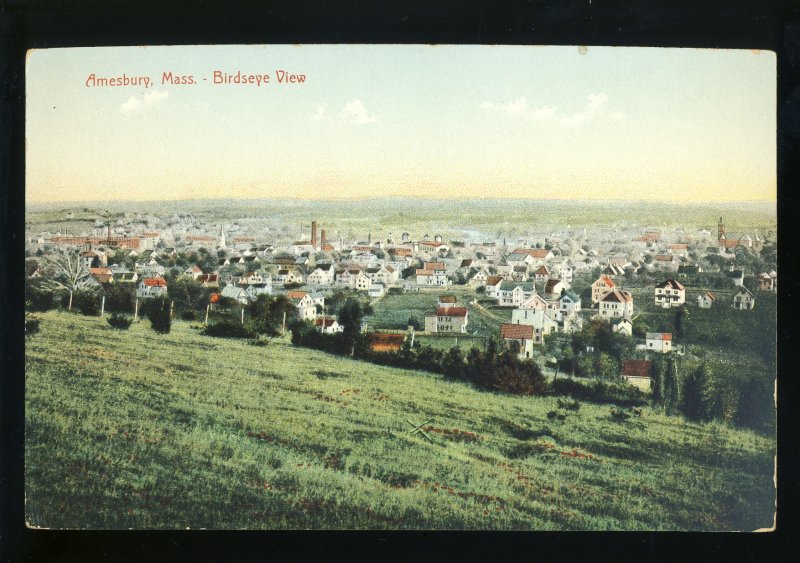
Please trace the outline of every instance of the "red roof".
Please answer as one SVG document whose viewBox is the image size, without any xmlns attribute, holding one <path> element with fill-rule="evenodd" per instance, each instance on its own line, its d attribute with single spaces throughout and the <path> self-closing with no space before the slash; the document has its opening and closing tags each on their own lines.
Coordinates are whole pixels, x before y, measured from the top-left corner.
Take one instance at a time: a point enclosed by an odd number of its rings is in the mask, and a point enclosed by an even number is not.
<svg viewBox="0 0 800 563">
<path fill-rule="evenodd" d="M 447 308 L 439 307 L 436 310 L 436 315 L 439 316 L 466 317 L 468 311 L 467 308 L 461 307 L 451 307 Z"/>
<path fill-rule="evenodd" d="M 315 325 L 319 327 L 324 325 L 325 328 L 330 328 L 333 324 L 333 323 L 337 322 L 336 319 L 318 317 L 320 318 L 315 319 Z"/>
<path fill-rule="evenodd" d="M 615 287 L 616 285 L 614 281 L 609 277 L 604 274 L 600 276 L 600 278 L 594 283 L 602 282 L 607 286 L 611 288 Z"/>
<path fill-rule="evenodd" d="M 689 245 L 681 243 L 676 243 L 678 244 L 673 244 L 669 245 L 670 250 L 671 249 L 678 250 L 687 250 Z"/>
<path fill-rule="evenodd" d="M 491 286 L 497 285 L 499 283 L 503 281 L 503 276 L 492 275 L 487 277 L 486 285 Z"/>
<path fill-rule="evenodd" d="M 672 333 L 647 333 L 647 338 L 651 340 L 672 341 Z"/>
<path fill-rule="evenodd" d="M 440 295 L 438 299 L 439 303 L 453 303 L 453 304 L 457 303 L 457 299 L 455 295 L 445 294 L 441 295 Z"/>
<path fill-rule="evenodd" d="M 610 302 L 613 301 L 623 303 L 628 302 L 632 302 L 632 298 L 630 293 L 622 291 L 615 289 L 604 296 L 601 300 Z"/>
<path fill-rule="evenodd" d="M 91 268 L 89 269 L 89 273 L 94 276 L 99 275 L 112 275 L 113 273 L 110 268 L 107 268 L 102 267 L 98 268 Z"/>
<path fill-rule="evenodd" d="M 368 336 L 370 347 L 375 351 L 398 351 L 402 346 L 405 339 L 405 334 L 370 333 Z"/>
<path fill-rule="evenodd" d="M 306 296 L 309 292 L 303 291 L 291 290 L 293 291 L 288 291 L 286 295 L 288 299 L 301 299 Z"/>
<path fill-rule="evenodd" d="M 150 287 L 168 287 L 165 279 L 158 277 L 160 278 L 145 278 L 143 281 L 144 285 Z"/>
<path fill-rule="evenodd" d="M 649 377 L 650 373 L 651 362 L 647 360 L 623 360 L 623 375 L 642 377 Z"/>
<path fill-rule="evenodd" d="M 441 262 L 428 262 L 424 264 L 424 269 L 427 270 L 444 270 L 447 268 L 446 267 L 445 263 Z"/>
<path fill-rule="evenodd" d="M 534 340 L 534 327 L 530 325 L 503 323 L 500 328 L 501 338 L 513 340 Z"/>
<path fill-rule="evenodd" d="M 547 267 L 543 265 L 535 271 L 535 274 L 544 275 L 549 275 L 549 271 Z"/>
</svg>

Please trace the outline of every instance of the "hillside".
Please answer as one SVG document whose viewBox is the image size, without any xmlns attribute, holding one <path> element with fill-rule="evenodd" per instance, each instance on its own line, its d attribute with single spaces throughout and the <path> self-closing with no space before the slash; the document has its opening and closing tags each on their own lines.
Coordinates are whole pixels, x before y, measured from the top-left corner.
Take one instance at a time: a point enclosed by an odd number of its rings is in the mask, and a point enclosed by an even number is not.
<svg viewBox="0 0 800 563">
<path fill-rule="evenodd" d="M 716 423 L 695 424 L 644 409 L 643 416 L 620 424 L 609 419 L 610 406 L 584 403 L 562 421 L 547 419 L 558 399 L 516 397 L 485 392 L 426 373 L 381 367 L 293 347 L 283 339 L 262 346 L 201 336 L 186 323 L 176 322 L 170 335 L 157 335 L 145 320 L 124 331 L 112 330 L 103 319 L 50 311 L 41 315 L 41 332 L 28 339 L 26 353 L 26 512 L 29 525 L 53 528 L 415 528 L 435 529 L 748 530 L 772 526 L 774 439 Z M 426 434 L 414 433 L 410 423 L 425 424 Z"/>
</svg>

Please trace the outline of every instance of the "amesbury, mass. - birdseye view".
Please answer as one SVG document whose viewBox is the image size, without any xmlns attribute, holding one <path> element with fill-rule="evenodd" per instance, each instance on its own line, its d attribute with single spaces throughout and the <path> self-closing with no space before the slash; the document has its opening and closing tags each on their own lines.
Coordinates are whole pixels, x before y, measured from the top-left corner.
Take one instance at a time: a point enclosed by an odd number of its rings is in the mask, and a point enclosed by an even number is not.
<svg viewBox="0 0 800 563">
<path fill-rule="evenodd" d="M 29 52 L 26 71 L 25 350 L 25 518 L 29 527 L 57 529 L 638 530 L 751 531 L 773 528 L 776 506 L 777 265 L 775 55 L 768 52 L 652 48 L 324 45 L 45 49 Z"/>
</svg>

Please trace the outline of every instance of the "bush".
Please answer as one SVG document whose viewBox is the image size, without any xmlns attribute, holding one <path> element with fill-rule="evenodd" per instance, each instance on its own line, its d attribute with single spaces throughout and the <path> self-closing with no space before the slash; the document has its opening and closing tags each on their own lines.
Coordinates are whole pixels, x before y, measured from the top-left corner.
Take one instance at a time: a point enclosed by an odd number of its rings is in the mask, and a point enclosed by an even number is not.
<svg viewBox="0 0 800 563">
<path fill-rule="evenodd" d="M 192 310 L 185 310 L 180 313 L 180 318 L 185 321 L 194 321 L 198 320 L 198 316 L 196 311 Z"/>
<path fill-rule="evenodd" d="M 133 321 L 132 317 L 125 315 L 117 313 L 113 313 L 107 320 L 109 325 L 116 329 L 125 330 L 129 328 Z"/>
<path fill-rule="evenodd" d="M 171 328 L 170 307 L 166 300 L 151 300 L 145 306 L 147 316 L 150 321 L 152 329 L 157 332 L 163 334 L 169 333 Z"/>
<path fill-rule="evenodd" d="M 631 415 L 623 410 L 619 408 L 612 407 L 610 413 L 610 417 L 612 421 L 619 422 L 624 422 L 628 420 Z"/>
<path fill-rule="evenodd" d="M 40 329 L 40 319 L 34 316 L 26 314 L 24 329 L 25 331 L 25 335 L 28 336 L 38 333 Z"/>
<path fill-rule="evenodd" d="M 644 406 L 647 402 L 647 395 L 635 387 L 619 383 L 607 383 L 600 381 L 595 381 L 591 383 L 586 383 L 570 379 L 562 378 L 554 380 L 551 384 L 552 393 L 556 395 L 569 396 L 573 398 L 595 403 L 613 403 L 619 406 L 629 407 L 636 406 Z"/>
<path fill-rule="evenodd" d="M 83 290 L 81 291 L 75 291 L 73 295 L 73 307 L 78 310 L 81 314 L 88 316 L 99 316 L 101 304 L 101 296 L 96 292 Z"/>
<path fill-rule="evenodd" d="M 580 408 L 580 403 L 576 400 L 571 401 L 563 400 L 559 398 L 557 401 L 558 408 L 568 410 L 578 411 Z"/>
<path fill-rule="evenodd" d="M 57 297 L 55 293 L 26 281 L 26 305 L 29 310 L 37 312 L 43 312 L 55 308 L 57 304 Z"/>
<path fill-rule="evenodd" d="M 251 331 L 244 327 L 240 323 L 233 321 L 220 321 L 213 324 L 209 325 L 203 330 L 203 334 L 209 336 L 225 338 L 252 338 L 256 335 Z"/>
</svg>

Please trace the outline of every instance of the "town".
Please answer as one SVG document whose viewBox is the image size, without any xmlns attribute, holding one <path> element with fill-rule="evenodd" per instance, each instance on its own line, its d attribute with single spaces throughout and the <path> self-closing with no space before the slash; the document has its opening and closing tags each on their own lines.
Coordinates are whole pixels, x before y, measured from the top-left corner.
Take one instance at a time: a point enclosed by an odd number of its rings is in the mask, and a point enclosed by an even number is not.
<svg viewBox="0 0 800 563">
<path fill-rule="evenodd" d="M 296 226 L 276 225 L 270 231 L 252 220 L 210 224 L 187 214 L 168 217 L 125 213 L 125 218 L 105 219 L 102 213 L 87 213 L 86 218 L 94 221 L 90 230 L 78 233 L 29 232 L 25 273 L 33 290 L 60 281 L 65 308 L 72 310 L 73 301 L 100 314 L 113 310 L 135 316 L 147 300 L 168 299 L 173 320 L 208 322 L 225 314 L 246 324 L 245 307 L 262 295 L 283 296 L 292 303 L 295 317 L 328 334 L 344 330 L 336 311 L 346 296 L 354 296 L 366 306 L 359 330 L 368 335 L 374 351 L 398 351 L 407 340 L 440 348 L 484 346 L 493 337 L 514 348 L 521 359 L 534 359 L 544 368 L 555 363 L 575 374 L 575 366 L 559 357 L 558 336 L 578 333 L 591 322 L 605 322 L 613 333 L 630 339 L 629 357 L 617 357 L 617 376 L 647 391 L 651 386 L 648 357 L 653 353 L 683 353 L 691 343 L 668 311 L 729 308 L 739 312 L 741 324 L 756 306 L 760 295 L 776 293 L 775 244 L 758 232 L 731 233 L 723 217 L 693 229 L 631 228 L 614 232 L 613 237 L 584 228 L 549 233 L 538 238 L 488 240 L 446 239 L 439 233 L 362 233 L 358 238 L 331 232 L 322 216 Z M 62 258 L 74 254 L 72 269 L 66 276 Z M 660 330 L 658 319 L 667 314 L 671 330 Z M 60 219 L 74 220 L 76 212 L 68 211 Z M 597 352 L 587 345 L 585 355 Z M 581 373 L 592 375 L 590 366 Z"/>
</svg>

